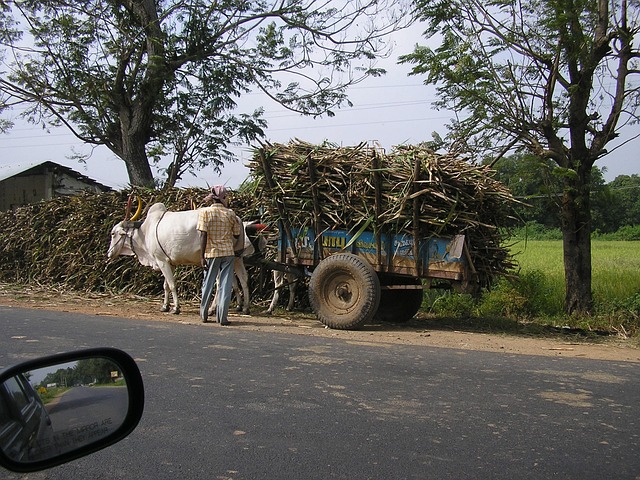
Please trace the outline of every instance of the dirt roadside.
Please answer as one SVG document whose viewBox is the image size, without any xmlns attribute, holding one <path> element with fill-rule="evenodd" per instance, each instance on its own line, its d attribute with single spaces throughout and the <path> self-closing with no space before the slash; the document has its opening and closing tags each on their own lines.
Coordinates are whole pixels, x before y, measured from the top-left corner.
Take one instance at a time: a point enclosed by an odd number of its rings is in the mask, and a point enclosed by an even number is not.
<svg viewBox="0 0 640 480">
<path fill-rule="evenodd" d="M 386 324 L 366 326 L 354 331 L 333 330 L 326 328 L 311 314 L 287 314 L 283 312 L 272 316 L 265 316 L 260 313 L 265 310 L 256 306 L 254 315 L 230 315 L 231 327 L 221 327 L 212 323 L 202 324 L 198 316 L 198 305 L 193 302 L 184 302 L 180 316 L 159 312 L 160 299 L 149 299 L 131 295 L 117 296 L 102 294 L 85 294 L 71 293 L 42 288 L 21 288 L 12 285 L 0 284 L 0 306 L 40 309 L 137 319 L 150 321 L 192 324 L 202 328 L 235 328 L 282 334 L 292 334 L 343 339 L 352 342 L 390 346 L 397 344 L 497 352 L 508 354 L 538 355 L 571 358 L 585 358 L 640 363 L 640 349 L 638 341 L 614 337 L 589 338 L 579 335 L 555 334 L 531 336 L 481 332 L 478 328 L 453 329 L 437 319 L 417 318 L 403 325 Z"/>
</svg>

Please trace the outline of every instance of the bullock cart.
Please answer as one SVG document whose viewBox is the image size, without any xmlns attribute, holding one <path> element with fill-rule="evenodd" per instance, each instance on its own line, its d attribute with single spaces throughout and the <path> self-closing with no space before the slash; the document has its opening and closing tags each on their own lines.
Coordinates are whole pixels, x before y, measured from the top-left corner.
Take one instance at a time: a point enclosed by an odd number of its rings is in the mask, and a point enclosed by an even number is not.
<svg viewBox="0 0 640 480">
<path fill-rule="evenodd" d="M 259 204 L 265 206 L 267 219 L 278 225 L 278 245 L 275 261 L 262 261 L 270 268 L 309 278 L 309 302 L 319 320 L 330 328 L 351 329 L 373 320 L 406 322 L 417 313 L 422 303 L 424 289 L 437 286 L 473 293 L 509 266 L 507 255 L 500 247 L 496 228 L 475 217 L 471 223 L 460 221 L 456 208 L 471 204 L 472 197 L 480 192 L 457 192 L 452 206 L 438 207 L 439 218 L 425 218 L 424 213 L 433 207 L 425 202 L 442 195 L 425 176 L 425 162 L 433 162 L 433 156 L 412 155 L 409 174 L 403 184 L 394 178 L 400 166 L 396 159 L 389 159 L 375 149 L 357 148 L 356 152 L 333 147 L 327 148 L 297 142 L 287 145 L 266 145 L 256 150 L 251 165 Z M 484 261 L 482 272 L 476 268 L 471 240 L 484 237 L 481 248 L 498 256 Z M 492 183 L 491 191 L 509 199 L 509 193 Z M 395 201 L 402 202 L 401 208 L 390 204 Z M 327 154 L 332 155 L 331 162 L 325 161 Z M 496 238 L 487 241 L 488 232 Z"/>
</svg>

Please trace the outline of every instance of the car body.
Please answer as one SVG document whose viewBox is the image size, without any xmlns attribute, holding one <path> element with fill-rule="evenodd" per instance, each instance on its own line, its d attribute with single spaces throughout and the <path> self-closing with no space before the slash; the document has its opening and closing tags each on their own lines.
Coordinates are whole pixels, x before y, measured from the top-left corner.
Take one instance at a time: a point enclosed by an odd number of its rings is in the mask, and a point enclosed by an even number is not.
<svg viewBox="0 0 640 480">
<path fill-rule="evenodd" d="M 0 448 L 9 456 L 17 461 L 30 461 L 37 460 L 38 452 L 42 445 L 46 445 L 50 440 L 53 434 L 50 417 L 40 397 L 24 374 L 20 373 L 8 379 L 0 385 Z"/>
<path fill-rule="evenodd" d="M 0 371 L 0 467 L 17 472 L 33 472 L 59 465 L 92 453 L 120 441 L 136 428 L 144 409 L 144 388 L 140 371 L 135 361 L 126 352 L 113 348 L 102 347 L 53 355 L 24 362 Z M 38 394 L 30 383 L 29 378 L 81 361 L 107 362 L 107 366 L 117 375 L 112 378 L 121 383 L 120 387 L 125 388 L 123 395 L 100 395 L 101 389 L 91 389 L 84 405 L 73 406 L 74 415 L 58 417 L 54 413 L 50 416 Z M 93 409 L 92 400 L 102 398 L 104 408 L 114 412 L 117 420 L 100 435 L 81 435 L 87 429 L 93 429 L 103 418 L 100 409 Z M 78 418 L 82 419 L 82 424 L 76 424 Z M 74 443 L 69 444 L 71 437 Z"/>
</svg>

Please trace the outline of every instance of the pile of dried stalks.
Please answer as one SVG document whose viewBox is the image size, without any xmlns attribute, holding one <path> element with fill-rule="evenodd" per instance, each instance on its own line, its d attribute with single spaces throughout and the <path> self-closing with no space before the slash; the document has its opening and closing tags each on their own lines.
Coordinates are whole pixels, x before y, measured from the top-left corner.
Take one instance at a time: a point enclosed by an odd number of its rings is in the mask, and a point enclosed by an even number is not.
<svg viewBox="0 0 640 480">
<path fill-rule="evenodd" d="M 503 245 L 499 227 L 506 225 L 516 201 L 506 187 L 494 179 L 488 167 L 470 164 L 454 155 L 441 155 L 423 148 L 407 146 L 396 148 L 388 154 L 362 144 L 352 147 L 339 147 L 330 144 L 314 145 L 299 141 L 293 141 L 288 144 L 266 144 L 256 150 L 250 165 L 254 184 L 256 203 L 265 207 L 266 221 L 288 220 L 293 227 L 314 226 L 319 231 L 326 229 L 357 229 L 365 227 L 372 230 L 393 233 L 407 233 L 421 238 L 465 234 L 469 242 L 470 252 L 482 285 L 489 285 L 497 275 L 503 274 L 514 265 Z"/>
<path fill-rule="evenodd" d="M 163 279 L 161 273 L 140 265 L 133 257 L 121 257 L 108 262 L 106 255 L 110 241 L 110 233 L 113 226 L 124 218 L 126 202 L 130 193 L 140 194 L 145 210 L 140 218 L 144 219 L 146 210 L 155 202 L 163 202 L 171 210 L 185 210 L 200 206 L 207 190 L 194 188 L 190 189 L 173 189 L 168 191 L 138 190 L 100 194 L 85 194 L 72 197 L 63 197 L 22 207 L 14 211 L 0 212 L 0 281 L 11 283 L 32 284 L 61 287 L 79 291 L 110 292 L 126 292 L 143 296 L 161 295 Z M 197 267 L 183 266 L 177 268 L 176 275 L 180 297 L 186 299 L 194 299 L 199 297 L 202 271 Z"/>
<path fill-rule="evenodd" d="M 469 240 L 473 261 L 485 285 L 512 266 L 497 227 L 505 224 L 514 201 L 507 189 L 494 180 L 487 169 L 469 164 L 453 156 L 436 154 L 419 148 L 402 147 L 385 156 L 363 145 L 343 148 L 294 142 L 288 145 L 270 144 L 258 149 L 251 163 L 253 180 L 231 196 L 232 208 L 245 220 L 257 219 L 275 226 L 285 210 L 291 223 L 296 227 L 320 225 L 324 228 L 352 228 L 364 225 L 393 232 L 417 233 L 423 237 L 464 233 Z M 59 198 L 0 213 L 0 282 L 56 286 L 79 291 L 124 292 L 145 296 L 162 295 L 162 275 L 128 257 L 108 261 L 106 257 L 112 227 L 124 218 L 124 208 L 130 193 L 139 194 L 146 210 L 155 202 L 163 202 L 171 210 L 185 210 L 200 207 L 207 190 L 198 188 L 161 191 L 137 189 L 132 191 Z M 199 267 L 177 267 L 176 275 L 180 296 L 190 301 L 199 297 L 202 274 Z"/>
</svg>

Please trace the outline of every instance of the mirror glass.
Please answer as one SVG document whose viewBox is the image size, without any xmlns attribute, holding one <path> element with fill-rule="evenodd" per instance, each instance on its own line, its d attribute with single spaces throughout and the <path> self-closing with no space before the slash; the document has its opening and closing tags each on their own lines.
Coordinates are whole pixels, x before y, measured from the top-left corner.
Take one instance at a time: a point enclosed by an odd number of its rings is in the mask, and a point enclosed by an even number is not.
<svg viewBox="0 0 640 480">
<path fill-rule="evenodd" d="M 17 462 L 28 463 L 46 460 L 101 440 L 119 428 L 126 418 L 129 402 L 127 385 L 120 368 L 110 358 L 94 357 L 62 364 L 51 365 L 43 368 L 21 372 L 0 384 L 0 447 L 7 457 Z"/>
</svg>

